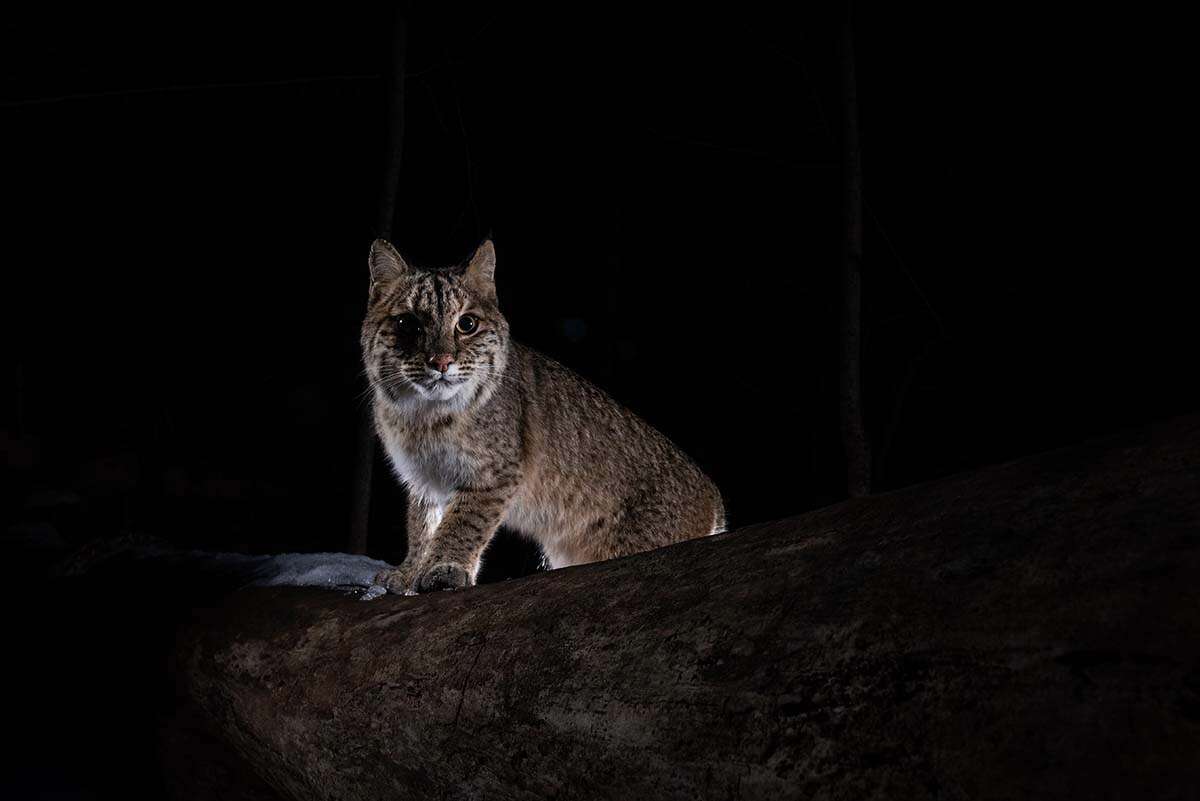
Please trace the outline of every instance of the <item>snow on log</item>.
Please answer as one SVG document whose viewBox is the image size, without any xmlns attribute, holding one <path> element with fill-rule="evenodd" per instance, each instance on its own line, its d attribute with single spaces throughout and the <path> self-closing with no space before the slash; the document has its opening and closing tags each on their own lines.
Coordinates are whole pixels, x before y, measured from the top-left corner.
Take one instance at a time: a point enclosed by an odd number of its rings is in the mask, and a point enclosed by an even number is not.
<svg viewBox="0 0 1200 801">
<path fill-rule="evenodd" d="M 178 648 L 182 683 L 214 731 L 278 791 L 293 798 L 1011 798 L 1198 797 L 1200 788 L 1200 415 L 1119 436 L 632 557 L 454 592 L 362 602 L 340 594 L 300 588 L 245 588 L 184 633 Z"/>
</svg>

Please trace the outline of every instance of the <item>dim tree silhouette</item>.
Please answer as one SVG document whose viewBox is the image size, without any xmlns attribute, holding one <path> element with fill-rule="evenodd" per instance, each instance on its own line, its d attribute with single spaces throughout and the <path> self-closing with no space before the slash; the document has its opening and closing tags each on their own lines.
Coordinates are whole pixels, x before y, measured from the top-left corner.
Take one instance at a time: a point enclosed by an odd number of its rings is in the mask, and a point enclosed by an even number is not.
<svg viewBox="0 0 1200 801">
<path fill-rule="evenodd" d="M 844 229 L 842 271 L 839 398 L 841 430 L 846 461 L 847 491 L 852 498 L 871 493 L 872 479 L 870 441 L 864 421 L 862 381 L 862 316 L 861 312 L 863 239 L 864 226 L 861 153 L 859 138 L 856 77 L 852 24 L 852 4 L 847 2 L 839 33 L 840 63 L 840 83 L 842 108 L 843 215 Z"/>
<path fill-rule="evenodd" d="M 405 68 L 407 45 L 407 22 L 403 15 L 396 11 L 392 40 L 391 76 L 387 100 L 388 111 L 386 157 L 380 197 L 377 230 L 380 237 L 391 241 L 395 219 L 395 211 L 402 161 L 405 120 Z M 361 411 L 358 424 L 356 457 L 352 481 L 351 518 L 347 550 L 352 553 L 367 553 L 368 534 L 376 445 L 372 406 L 368 402 Z"/>
</svg>

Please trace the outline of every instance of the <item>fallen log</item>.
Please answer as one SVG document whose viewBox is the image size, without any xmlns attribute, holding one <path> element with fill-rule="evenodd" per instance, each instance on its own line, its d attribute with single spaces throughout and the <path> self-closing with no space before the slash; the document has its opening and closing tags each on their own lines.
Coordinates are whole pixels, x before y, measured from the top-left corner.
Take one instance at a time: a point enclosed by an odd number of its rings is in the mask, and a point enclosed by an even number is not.
<svg viewBox="0 0 1200 801">
<path fill-rule="evenodd" d="M 1200 795 L 1200 415 L 1133 432 L 628 558 L 454 592 L 364 601 L 303 588 L 244 588 L 181 637 L 178 650 L 182 684 L 217 733 L 273 787 L 291 798 L 1099 798 L 1194 798 Z"/>
</svg>

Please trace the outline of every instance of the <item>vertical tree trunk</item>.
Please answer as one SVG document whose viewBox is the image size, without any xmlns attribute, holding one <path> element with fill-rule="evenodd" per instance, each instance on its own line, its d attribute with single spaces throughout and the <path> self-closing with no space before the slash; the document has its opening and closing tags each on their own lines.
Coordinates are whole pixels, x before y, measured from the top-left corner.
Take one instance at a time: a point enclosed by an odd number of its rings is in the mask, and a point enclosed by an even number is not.
<svg viewBox="0 0 1200 801">
<path fill-rule="evenodd" d="M 360 411 L 356 436 L 357 441 L 356 456 L 352 483 L 350 531 L 347 546 L 347 552 L 357 554 L 365 554 L 367 550 L 369 515 L 374 470 L 375 446 L 375 433 L 372 407 L 369 403 Z"/>
<path fill-rule="evenodd" d="M 406 19 L 397 11 L 392 40 L 392 66 L 388 96 L 386 160 L 379 204 L 378 237 L 391 240 L 394 226 L 396 199 L 399 186 L 405 118 L 405 66 L 407 38 Z M 368 542 L 368 530 L 375 455 L 375 431 L 371 405 L 367 403 L 360 415 L 357 436 L 357 452 L 352 485 L 350 530 L 347 550 L 351 553 L 366 553 Z"/>
<path fill-rule="evenodd" d="M 848 1 L 839 36 L 842 113 L 843 208 L 844 231 L 842 277 L 841 348 L 839 394 L 842 436 L 846 461 L 848 494 L 853 498 L 868 495 L 871 490 L 871 468 L 870 445 L 863 417 L 861 366 L 862 351 L 861 334 L 861 316 L 863 229 L 862 169 L 859 139 L 855 63 L 851 22 L 851 5 Z"/>
<path fill-rule="evenodd" d="M 15 429 L 18 437 L 23 437 L 25 433 L 25 386 L 23 362 L 19 360 L 16 363 L 14 374 L 15 394 Z"/>
<path fill-rule="evenodd" d="M 402 151 L 405 122 L 405 65 L 407 45 L 407 26 L 405 18 L 397 12 L 394 22 L 391 83 L 388 95 L 388 119 L 387 152 L 380 200 L 378 226 L 380 238 L 391 239 L 395 221 L 395 208 L 402 162 Z"/>
</svg>

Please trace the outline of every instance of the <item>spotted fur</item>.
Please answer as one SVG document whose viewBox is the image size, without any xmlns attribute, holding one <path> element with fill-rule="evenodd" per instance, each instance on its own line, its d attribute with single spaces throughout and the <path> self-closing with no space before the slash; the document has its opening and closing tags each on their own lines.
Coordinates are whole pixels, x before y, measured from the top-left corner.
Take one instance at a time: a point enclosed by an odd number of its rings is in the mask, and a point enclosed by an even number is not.
<svg viewBox="0 0 1200 801">
<path fill-rule="evenodd" d="M 553 568 L 621 556 L 724 530 L 724 510 L 718 490 L 699 468 L 663 435 L 568 368 L 512 340 L 496 299 L 494 245 L 486 240 L 465 265 L 439 270 L 413 270 L 386 241 L 374 242 L 369 258 L 373 285 L 361 340 L 366 370 L 374 390 L 374 414 L 377 431 L 398 476 L 408 490 L 409 553 L 401 567 L 380 577 L 392 592 L 408 593 L 474 584 L 484 548 L 502 524 L 538 541 Z M 464 314 L 478 323 L 469 334 L 459 329 Z M 437 367 L 437 354 L 453 358 L 444 373 Z"/>
</svg>

